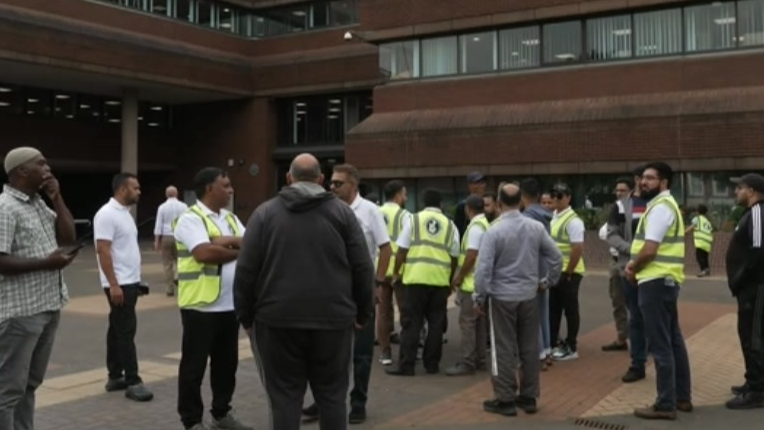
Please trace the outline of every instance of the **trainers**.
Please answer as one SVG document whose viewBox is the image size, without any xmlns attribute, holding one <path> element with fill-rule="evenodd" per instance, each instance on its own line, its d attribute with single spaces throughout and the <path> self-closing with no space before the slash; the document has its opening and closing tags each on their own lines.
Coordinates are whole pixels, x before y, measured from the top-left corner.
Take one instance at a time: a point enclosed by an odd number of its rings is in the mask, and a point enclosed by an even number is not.
<svg viewBox="0 0 764 430">
<path fill-rule="evenodd" d="M 623 341 L 625 342 L 620 343 L 617 341 L 612 342 L 612 343 L 605 345 L 601 347 L 601 350 L 605 352 L 622 351 L 628 351 L 628 346 L 627 342 Z"/>
<path fill-rule="evenodd" d="M 632 383 L 640 380 L 645 379 L 645 372 L 634 368 L 629 368 L 622 378 L 622 382 L 627 383 Z"/>
<path fill-rule="evenodd" d="M 126 390 L 125 395 L 126 398 L 139 402 L 146 402 L 152 400 L 154 396 L 152 392 L 145 387 L 143 383 L 139 383 L 128 387 Z"/>
<path fill-rule="evenodd" d="M 476 372 L 474 368 L 463 363 L 457 363 L 456 365 L 450 368 L 446 369 L 445 374 L 448 376 L 463 376 L 472 375 Z"/>
<path fill-rule="evenodd" d="M 762 393 L 748 391 L 725 403 L 726 408 L 732 410 L 747 410 L 759 408 L 764 408 L 764 394 Z"/>
<path fill-rule="evenodd" d="M 739 396 L 749 391 L 749 389 L 747 383 L 745 383 L 745 384 L 737 386 L 732 386 L 731 389 L 732 394 L 736 396 Z"/>
<path fill-rule="evenodd" d="M 490 413 L 494 413 L 506 416 L 516 416 L 518 411 L 514 402 L 503 402 L 497 399 L 483 401 L 483 406 L 485 411 Z"/>
<path fill-rule="evenodd" d="M 349 415 L 348 420 L 349 424 L 360 424 L 366 422 L 366 412 L 365 407 L 353 406 Z"/>
<path fill-rule="evenodd" d="M 515 399 L 516 406 L 521 409 L 528 414 L 534 414 L 538 411 L 536 399 L 531 397 L 520 396 Z"/>
<path fill-rule="evenodd" d="M 254 427 L 247 426 L 242 423 L 229 411 L 223 418 L 217 419 L 213 417 L 212 422 L 210 428 L 214 430 L 254 430 Z"/>
<path fill-rule="evenodd" d="M 557 361 L 566 361 L 575 360 L 579 358 L 577 351 L 573 351 L 570 347 L 566 346 L 561 349 L 556 353 L 553 354 L 553 359 Z"/>
<path fill-rule="evenodd" d="M 384 365 L 385 366 L 389 366 L 393 364 L 393 361 L 390 353 L 383 353 L 382 355 L 381 353 L 379 360 L 380 364 Z"/>
<path fill-rule="evenodd" d="M 676 410 L 660 410 L 655 405 L 644 408 L 638 408 L 634 410 L 634 415 L 639 418 L 648 419 L 676 420 Z"/>
<path fill-rule="evenodd" d="M 105 390 L 108 392 L 120 391 L 128 388 L 128 384 L 126 382 L 124 378 L 120 378 L 116 379 L 109 379 L 105 386 Z"/>
</svg>

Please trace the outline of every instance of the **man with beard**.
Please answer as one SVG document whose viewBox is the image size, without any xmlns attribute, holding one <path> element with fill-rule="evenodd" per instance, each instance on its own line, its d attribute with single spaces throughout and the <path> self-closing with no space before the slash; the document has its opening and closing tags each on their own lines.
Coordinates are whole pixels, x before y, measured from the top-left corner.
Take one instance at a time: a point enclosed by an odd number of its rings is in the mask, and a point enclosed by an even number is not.
<svg viewBox="0 0 764 430">
<path fill-rule="evenodd" d="M 496 194 L 491 192 L 487 192 L 483 194 L 484 206 L 484 214 L 489 223 L 493 222 L 496 219 L 500 216 L 500 210 L 499 205 L 496 198 Z"/>
<path fill-rule="evenodd" d="M 74 220 L 63 199 L 59 185 L 43 155 L 36 148 L 20 147 L 9 151 L 4 160 L 4 168 L 9 180 L 0 196 L 0 289 L 3 298 L 0 302 L 0 430 L 26 430 L 34 428 L 35 392 L 43 381 L 53 347 L 62 309 L 68 301 L 68 291 L 63 279 L 62 270 L 71 263 L 78 253 L 73 247 L 76 239 Z M 42 192 L 51 200 L 53 210 L 42 199 Z"/>
<path fill-rule="evenodd" d="M 686 412 L 692 411 L 690 368 L 688 354 L 679 324 L 677 303 L 681 286 L 685 279 L 684 270 L 685 247 L 684 240 L 685 227 L 678 205 L 670 192 L 673 175 L 671 167 L 662 161 L 646 164 L 641 181 L 642 196 L 649 201 L 646 211 L 638 225 L 631 249 L 631 259 L 625 267 L 625 273 L 639 288 L 639 307 L 644 318 L 644 325 L 649 353 L 653 355 L 656 372 L 657 397 L 653 406 L 635 409 L 634 414 L 639 418 L 676 420 L 676 409 Z"/>
<path fill-rule="evenodd" d="M 138 230 L 129 209 L 138 202 L 141 192 L 137 176 L 128 172 L 115 175 L 112 182 L 113 196 L 94 216 L 94 236 L 101 283 L 110 308 L 106 358 L 108 373 L 108 381 L 105 387 L 107 392 L 125 390 L 125 398 L 140 402 L 152 400 L 153 394 L 143 384 L 139 374 L 136 348 L 134 340 L 137 328 L 136 307 L 141 279 L 141 256 L 138 241 Z"/>
<path fill-rule="evenodd" d="M 731 388 L 736 397 L 725 404 L 728 409 L 739 410 L 759 408 L 764 407 L 764 333 L 764 269 L 762 265 L 764 258 L 764 224 L 762 220 L 762 204 L 764 200 L 764 177 L 758 174 L 751 173 L 732 180 L 738 184 L 735 191 L 737 203 L 747 208 L 736 228 L 727 252 L 726 263 L 729 287 L 738 304 L 738 333 L 743 353 L 745 368 L 745 384 Z"/>
</svg>

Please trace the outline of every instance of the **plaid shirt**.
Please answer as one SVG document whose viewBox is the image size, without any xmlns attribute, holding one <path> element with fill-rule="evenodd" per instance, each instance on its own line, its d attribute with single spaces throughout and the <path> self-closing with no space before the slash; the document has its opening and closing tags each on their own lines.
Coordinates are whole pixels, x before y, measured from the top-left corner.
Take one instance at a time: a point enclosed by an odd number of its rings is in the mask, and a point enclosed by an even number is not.
<svg viewBox="0 0 764 430">
<path fill-rule="evenodd" d="M 31 197 L 6 184 L 0 197 L 0 253 L 19 258 L 36 259 L 44 259 L 58 248 L 55 227 L 56 213 L 47 206 L 39 196 Z M 0 322 L 16 317 L 29 316 L 48 311 L 59 311 L 68 301 L 68 293 L 60 270 L 42 270 L 11 276 L 0 275 Z"/>
</svg>

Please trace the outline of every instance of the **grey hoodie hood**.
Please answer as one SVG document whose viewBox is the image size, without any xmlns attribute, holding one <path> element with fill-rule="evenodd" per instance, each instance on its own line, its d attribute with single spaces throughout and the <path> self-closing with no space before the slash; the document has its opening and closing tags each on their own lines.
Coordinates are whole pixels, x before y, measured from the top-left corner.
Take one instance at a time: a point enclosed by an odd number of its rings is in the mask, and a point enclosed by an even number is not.
<svg viewBox="0 0 764 430">
<path fill-rule="evenodd" d="M 550 232 L 550 224 L 553 217 L 553 214 L 538 204 L 533 204 L 524 210 L 523 213 L 525 216 L 538 221 L 542 223 L 547 231 Z"/>
<path fill-rule="evenodd" d="M 330 200 L 336 198 L 333 193 L 328 192 L 318 184 L 306 182 L 298 182 L 282 189 L 278 194 L 279 201 L 285 208 L 291 212 L 305 212 L 313 209 Z"/>
</svg>

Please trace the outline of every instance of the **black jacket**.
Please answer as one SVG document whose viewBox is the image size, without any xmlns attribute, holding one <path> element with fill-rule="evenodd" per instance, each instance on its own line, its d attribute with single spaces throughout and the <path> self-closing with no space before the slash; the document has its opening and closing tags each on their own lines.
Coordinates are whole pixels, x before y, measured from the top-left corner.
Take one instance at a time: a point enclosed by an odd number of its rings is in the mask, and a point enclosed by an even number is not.
<svg viewBox="0 0 764 430">
<path fill-rule="evenodd" d="M 366 245 L 363 233 L 355 215 L 349 206 L 314 184 L 301 183 L 283 189 L 276 197 L 260 205 L 249 220 L 238 259 L 234 287 L 234 301 L 237 318 L 244 328 L 249 328 L 256 322 L 275 327 L 304 329 L 333 330 L 347 329 L 355 323 L 364 324 L 373 312 L 374 267 Z"/>
<path fill-rule="evenodd" d="M 729 287 L 733 295 L 736 296 L 745 289 L 755 288 L 764 283 L 764 224 L 762 220 L 762 201 L 753 205 L 744 212 L 736 228 L 728 248 L 726 256 L 726 265 Z"/>
</svg>

